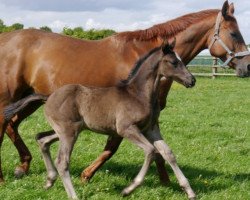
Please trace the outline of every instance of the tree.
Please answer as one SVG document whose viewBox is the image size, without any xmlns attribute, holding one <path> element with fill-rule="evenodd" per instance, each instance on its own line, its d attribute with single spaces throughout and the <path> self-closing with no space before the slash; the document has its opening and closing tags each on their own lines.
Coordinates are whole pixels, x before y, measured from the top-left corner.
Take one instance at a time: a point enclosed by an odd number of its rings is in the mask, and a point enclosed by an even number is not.
<svg viewBox="0 0 250 200">
<path fill-rule="evenodd" d="M 0 19 L 0 33 L 4 32 L 5 25 L 4 24 L 3 20 Z"/>
<path fill-rule="evenodd" d="M 111 35 L 115 33 L 115 31 L 113 30 L 107 29 L 99 30 L 91 29 L 87 31 L 86 31 L 81 27 L 77 27 L 73 29 L 65 27 L 64 28 L 62 34 L 70 36 L 81 39 L 96 40 L 104 38 Z"/>
<path fill-rule="evenodd" d="M 19 23 L 15 23 L 11 25 L 10 28 L 11 29 L 15 30 L 19 30 L 24 28 L 24 25 Z"/>
<path fill-rule="evenodd" d="M 47 26 L 44 26 L 40 27 L 40 30 L 43 30 L 48 32 L 52 32 L 51 28 Z"/>
<path fill-rule="evenodd" d="M 71 28 L 65 27 L 64 26 L 62 33 L 63 34 L 68 36 L 72 36 L 74 32 L 73 31 Z"/>
</svg>

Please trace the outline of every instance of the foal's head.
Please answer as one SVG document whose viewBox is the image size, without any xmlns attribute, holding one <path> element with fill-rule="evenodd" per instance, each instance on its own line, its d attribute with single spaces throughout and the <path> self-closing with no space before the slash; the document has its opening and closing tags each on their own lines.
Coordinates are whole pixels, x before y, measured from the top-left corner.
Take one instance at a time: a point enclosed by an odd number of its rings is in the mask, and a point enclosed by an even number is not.
<svg viewBox="0 0 250 200">
<path fill-rule="evenodd" d="M 179 57 L 173 50 L 175 46 L 175 39 L 170 42 L 170 44 L 166 39 L 163 43 L 161 48 L 162 50 L 163 56 L 159 64 L 159 68 L 158 73 L 162 76 L 168 79 L 172 79 L 188 88 L 188 87 L 192 87 L 194 86 L 196 81 L 194 77 L 188 70 Z"/>
<path fill-rule="evenodd" d="M 209 42 L 209 46 L 210 52 L 213 56 L 218 57 L 227 65 L 236 70 L 236 74 L 241 77 L 245 77 L 250 75 L 250 56 L 243 38 L 240 31 L 235 17 L 234 16 L 234 6 L 232 2 L 229 6 L 228 0 L 224 2 L 222 9 L 217 16 L 217 21 L 213 29 L 210 34 L 208 44 Z M 247 20 L 249 19 L 244 19 Z"/>
</svg>

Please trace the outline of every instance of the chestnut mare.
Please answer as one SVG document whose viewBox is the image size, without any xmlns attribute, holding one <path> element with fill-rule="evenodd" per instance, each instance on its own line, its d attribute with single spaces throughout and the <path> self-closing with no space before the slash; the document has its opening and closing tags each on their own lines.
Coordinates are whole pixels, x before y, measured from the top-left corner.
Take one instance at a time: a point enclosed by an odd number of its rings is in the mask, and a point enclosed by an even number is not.
<svg viewBox="0 0 250 200">
<path fill-rule="evenodd" d="M 47 171 L 47 180 L 45 188 L 52 187 L 57 178 L 57 171 L 63 182 L 66 191 L 70 199 L 78 199 L 71 181 L 69 170 L 70 158 L 74 144 L 81 130 L 89 130 L 115 137 L 124 138 L 143 149 L 145 156 L 144 163 L 139 173 L 130 185 L 123 190 L 122 195 L 128 195 L 142 183 L 152 161 L 154 156 L 155 151 L 158 151 L 171 166 L 178 180 L 180 185 L 187 194 L 189 199 L 195 199 L 195 195 L 188 181 L 178 166 L 174 156 L 171 150 L 161 137 L 159 131 L 156 131 L 160 109 L 158 98 L 160 79 L 163 77 L 170 78 L 178 82 L 187 87 L 193 87 L 195 84 L 195 79 L 183 64 L 177 57 L 173 49 L 176 41 L 169 43 L 164 40 L 163 46 L 155 48 L 138 60 L 127 79 L 122 81 L 117 86 L 105 88 L 88 87 L 77 84 L 71 84 L 63 86 L 54 92 L 48 97 L 37 94 L 33 94 L 10 105 L 5 109 L 5 114 L 6 120 L 11 119 L 17 112 L 21 110 L 31 102 L 38 99 L 46 101 L 44 109 L 46 118 L 55 132 L 51 134 L 43 133 L 39 133 L 36 137 L 40 147 L 45 163 Z M 50 149 L 50 145 L 59 139 L 59 151 L 54 165 L 51 158 Z"/>
<path fill-rule="evenodd" d="M 245 52 L 247 48 L 239 30 L 234 14 L 234 6 L 226 1 L 223 5 L 222 10 L 206 10 L 195 13 L 188 14 L 165 23 L 159 24 L 145 30 L 141 30 L 132 32 L 125 32 L 97 41 L 92 41 L 80 40 L 53 33 L 49 33 L 36 30 L 23 30 L 0 34 L 0 73 L 1 77 L 0 84 L 0 147 L 2 143 L 5 130 L 16 147 L 20 155 L 21 165 L 17 167 L 15 173 L 17 177 L 28 172 L 32 156 L 18 133 L 18 127 L 21 121 L 35 111 L 43 103 L 39 102 L 33 103 L 12 119 L 12 122 L 8 123 L 4 120 L 2 112 L 5 106 L 22 98 L 34 92 L 46 95 L 50 94 L 56 89 L 66 84 L 72 83 L 76 83 L 101 87 L 114 86 L 121 79 L 126 78 L 133 64 L 139 57 L 155 47 L 160 45 L 163 38 L 176 37 L 177 41 L 175 50 L 186 64 L 196 56 L 202 50 L 210 47 L 210 54 L 225 61 L 234 54 L 229 54 L 227 49 L 233 52 Z M 109 136 L 105 150 L 97 160 L 83 173 L 83 177 L 90 178 L 94 173 L 106 160 L 110 158 L 117 149 L 121 141 Z M 250 66 L 250 56 L 243 56 L 230 59 L 229 66 L 235 69 L 238 76 L 242 77 L 249 76 Z M 173 81 L 172 79 L 167 79 L 162 81 L 160 89 L 159 99 L 162 109 L 165 107 L 167 95 Z M 161 156 L 156 156 L 157 168 L 160 172 L 162 180 L 167 180 L 167 174 L 164 168 L 164 162 Z M 215 39 L 215 24 L 218 14 L 221 16 L 219 23 L 219 35 L 220 40 Z M 0 158 L 0 181 L 3 181 L 3 177 Z M 222 40 L 225 45 L 220 45 Z"/>
</svg>

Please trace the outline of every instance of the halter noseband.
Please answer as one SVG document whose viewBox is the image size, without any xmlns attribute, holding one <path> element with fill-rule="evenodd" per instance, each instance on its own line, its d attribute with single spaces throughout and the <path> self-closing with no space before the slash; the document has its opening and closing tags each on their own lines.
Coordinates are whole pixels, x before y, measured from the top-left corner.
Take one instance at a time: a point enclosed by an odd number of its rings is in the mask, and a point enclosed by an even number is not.
<svg viewBox="0 0 250 200">
<path fill-rule="evenodd" d="M 250 55 L 250 53 L 249 51 L 245 51 L 236 53 L 232 52 L 227 46 L 221 39 L 219 36 L 220 22 L 221 22 L 222 14 L 220 11 L 217 16 L 215 27 L 215 30 L 214 35 L 210 43 L 208 48 L 211 54 L 211 49 L 216 40 L 217 41 L 218 41 L 221 45 L 227 52 L 227 53 L 229 56 L 225 62 L 221 65 L 221 67 L 225 67 L 230 63 L 233 58 L 242 57 L 249 55 Z"/>
</svg>

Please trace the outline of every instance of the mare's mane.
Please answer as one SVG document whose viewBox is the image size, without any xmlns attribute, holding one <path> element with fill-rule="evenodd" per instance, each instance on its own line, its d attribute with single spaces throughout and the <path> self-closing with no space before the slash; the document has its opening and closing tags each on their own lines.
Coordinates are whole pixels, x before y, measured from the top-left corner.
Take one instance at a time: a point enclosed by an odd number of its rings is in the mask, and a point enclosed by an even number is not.
<svg viewBox="0 0 250 200">
<path fill-rule="evenodd" d="M 189 26 L 200 22 L 211 16 L 216 15 L 217 15 L 220 10 L 216 9 L 212 9 L 208 10 L 205 10 L 198 12 L 187 14 L 172 20 L 168 21 L 167 22 L 155 25 L 147 29 L 143 30 L 132 31 L 122 32 L 117 34 L 116 37 L 124 39 L 128 41 L 131 40 L 135 39 L 141 41 L 151 40 L 155 40 L 159 37 L 164 38 L 162 39 L 170 38 L 174 37 L 177 34 L 183 31 L 189 27 Z"/>
</svg>

